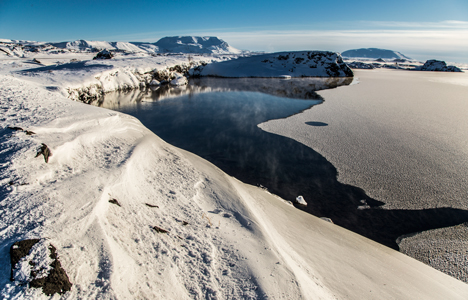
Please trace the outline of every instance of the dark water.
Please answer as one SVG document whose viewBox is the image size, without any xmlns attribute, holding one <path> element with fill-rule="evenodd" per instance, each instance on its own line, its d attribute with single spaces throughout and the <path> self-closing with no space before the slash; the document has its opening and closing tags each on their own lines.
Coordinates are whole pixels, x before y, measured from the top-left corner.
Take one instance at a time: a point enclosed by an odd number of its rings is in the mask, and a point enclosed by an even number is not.
<svg viewBox="0 0 468 300">
<path fill-rule="evenodd" d="M 285 118 L 321 103 L 323 101 L 314 91 L 320 89 L 351 83 L 349 79 L 301 79 L 296 80 L 250 79 L 209 79 L 192 82 L 190 86 L 184 89 L 173 89 L 163 88 L 153 91 L 134 91 L 130 93 L 109 94 L 100 105 L 137 117 L 146 127 L 171 144 L 201 156 L 216 165 L 228 174 L 250 184 L 263 186 L 272 192 L 287 200 L 293 200 L 300 194 L 308 201 L 308 207 L 297 207 L 320 217 L 329 217 L 337 224 L 393 248 L 399 249 L 395 241 L 398 236 L 424 230 L 454 225 L 468 221 L 468 212 L 449 208 L 418 210 L 384 210 L 379 208 L 383 203 L 369 197 L 362 189 L 338 182 L 336 168 L 323 157 L 312 149 L 289 138 L 265 132 L 258 128 L 258 124 L 272 119 Z M 328 126 L 321 122 L 308 122 L 309 126 Z"/>
</svg>

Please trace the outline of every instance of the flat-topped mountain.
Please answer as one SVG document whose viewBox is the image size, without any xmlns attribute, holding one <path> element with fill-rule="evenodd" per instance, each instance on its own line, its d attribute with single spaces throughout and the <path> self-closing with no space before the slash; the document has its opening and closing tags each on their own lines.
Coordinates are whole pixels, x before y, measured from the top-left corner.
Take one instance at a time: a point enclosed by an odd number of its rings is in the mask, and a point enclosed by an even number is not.
<svg viewBox="0 0 468 300">
<path fill-rule="evenodd" d="M 408 57 L 399 52 L 391 50 L 375 48 L 361 48 L 359 49 L 353 49 L 345 51 L 341 54 L 343 58 L 363 58 L 380 59 L 378 58 L 385 59 L 399 59 L 412 60 Z"/>
<path fill-rule="evenodd" d="M 159 48 L 159 52 L 164 53 L 199 53 L 236 54 L 242 52 L 237 49 L 232 47 L 227 43 L 221 39 L 217 37 L 212 37 L 204 36 L 206 37 L 188 36 L 175 36 L 173 37 L 164 37 L 154 44 Z"/>
</svg>

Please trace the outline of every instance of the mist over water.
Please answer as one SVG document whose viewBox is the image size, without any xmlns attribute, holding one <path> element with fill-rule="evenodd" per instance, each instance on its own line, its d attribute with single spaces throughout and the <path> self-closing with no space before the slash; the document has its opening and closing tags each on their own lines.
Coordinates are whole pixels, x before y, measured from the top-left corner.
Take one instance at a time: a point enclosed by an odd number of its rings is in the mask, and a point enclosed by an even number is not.
<svg viewBox="0 0 468 300">
<path fill-rule="evenodd" d="M 321 155 L 312 149 L 292 139 L 261 130 L 257 125 L 269 120 L 285 118 L 322 103 L 322 99 L 314 91 L 350 83 L 351 79 L 312 79 L 302 78 L 297 80 L 261 79 L 212 79 L 192 81 L 190 85 L 181 89 L 160 88 L 155 90 L 108 94 L 99 105 L 111 108 L 136 117 L 147 127 L 167 142 L 205 158 L 229 174 L 249 184 L 261 185 L 288 201 L 302 194 L 309 205 L 302 209 L 317 216 L 331 218 L 335 223 L 398 250 L 395 240 L 401 235 L 424 230 L 459 224 L 468 220 L 468 211 L 452 208 L 417 210 L 385 210 L 378 208 L 384 203 L 371 198 L 360 188 L 338 182 L 336 168 Z M 318 120 L 305 123 L 310 128 L 326 128 L 329 124 Z"/>
</svg>

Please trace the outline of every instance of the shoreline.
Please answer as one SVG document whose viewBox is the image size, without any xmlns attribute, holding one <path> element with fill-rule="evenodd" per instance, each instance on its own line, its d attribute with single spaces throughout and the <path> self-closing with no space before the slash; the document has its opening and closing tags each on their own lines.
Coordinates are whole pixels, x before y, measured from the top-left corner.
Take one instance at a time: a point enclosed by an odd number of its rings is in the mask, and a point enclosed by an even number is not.
<svg viewBox="0 0 468 300">
<path fill-rule="evenodd" d="M 261 297 L 309 299 L 319 297 L 323 299 L 346 298 L 373 299 L 377 295 L 387 298 L 442 298 L 465 299 L 468 292 L 467 285 L 404 255 L 291 207 L 261 189 L 246 185 L 225 174 L 206 161 L 169 145 L 141 125 L 139 121 L 129 116 L 71 101 L 56 91 L 48 91 L 40 78 L 33 82 L 0 74 L 2 143 L 8 151 L 2 152 L 2 185 L 9 188 L 3 192 L 0 207 L 2 211 L 0 259 L 7 262 L 9 246 L 16 240 L 29 237 L 48 238 L 55 247 L 73 286 L 63 298 L 127 297 L 185 299 L 215 295 L 219 297 Z M 44 298 L 40 291 L 13 285 L 9 280 L 9 265 L 1 263 L 0 292 L 2 296 Z M 34 159 L 36 147 L 45 142 L 53 153 L 47 165 L 41 158 Z M 33 136 L 10 132 L 7 127 L 16 125 L 35 132 Z M 156 225 L 170 230 L 168 235 L 156 233 L 150 228 Z M 109 196 L 118 200 L 122 207 L 109 203 Z M 159 205 L 158 209 L 147 207 L 144 203 Z M 12 178 L 19 185 L 6 186 Z M 181 221 L 189 221 L 185 228 Z"/>
</svg>

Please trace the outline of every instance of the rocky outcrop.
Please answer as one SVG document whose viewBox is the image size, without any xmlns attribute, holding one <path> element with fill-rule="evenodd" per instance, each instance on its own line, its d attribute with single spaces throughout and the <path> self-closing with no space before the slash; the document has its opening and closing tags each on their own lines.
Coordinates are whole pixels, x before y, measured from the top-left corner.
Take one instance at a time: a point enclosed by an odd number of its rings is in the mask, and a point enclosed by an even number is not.
<svg viewBox="0 0 468 300">
<path fill-rule="evenodd" d="M 455 66 L 447 66 L 446 62 L 445 61 L 433 60 L 427 60 L 423 66 L 419 68 L 419 70 L 424 71 L 432 71 L 451 72 L 462 72 L 462 70 Z"/>
<path fill-rule="evenodd" d="M 365 63 L 361 62 L 356 61 L 349 63 L 348 62 L 348 66 L 351 68 L 358 69 L 373 69 L 376 67 L 372 64 Z"/>
<path fill-rule="evenodd" d="M 110 59 L 114 57 L 114 54 L 110 51 L 106 49 L 104 49 L 97 53 L 97 55 L 92 59 Z"/>
<path fill-rule="evenodd" d="M 35 288 L 42 288 L 43 293 L 49 296 L 56 294 L 63 294 L 70 290 L 72 285 L 69 280 L 68 276 L 62 267 L 57 255 L 56 248 L 47 241 L 43 239 L 29 239 L 16 242 L 10 247 L 11 276 L 11 280 L 23 285 L 26 284 L 30 287 Z"/>
<path fill-rule="evenodd" d="M 344 63 L 340 55 L 334 52 L 322 51 L 298 51 L 296 52 L 283 52 L 259 55 L 254 55 L 247 57 L 242 57 L 228 61 L 218 62 L 212 63 L 205 66 L 198 66 L 190 70 L 190 75 L 195 76 L 230 77 L 260 77 L 269 78 L 300 77 L 352 77 L 353 73 L 349 67 Z"/>
</svg>

